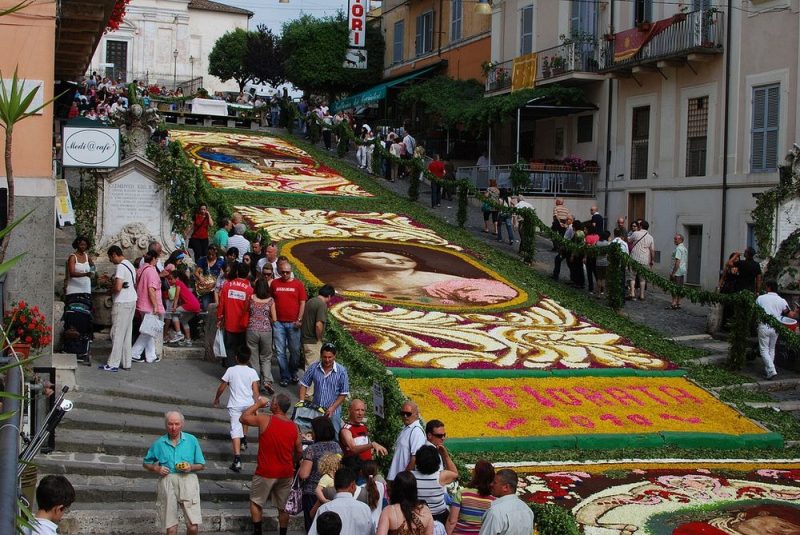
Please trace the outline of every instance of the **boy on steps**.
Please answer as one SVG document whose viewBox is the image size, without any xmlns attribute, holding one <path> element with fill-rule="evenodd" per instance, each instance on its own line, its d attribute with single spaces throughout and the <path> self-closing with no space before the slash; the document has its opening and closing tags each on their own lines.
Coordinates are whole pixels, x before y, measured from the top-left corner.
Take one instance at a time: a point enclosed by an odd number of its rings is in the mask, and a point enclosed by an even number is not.
<svg viewBox="0 0 800 535">
<path fill-rule="evenodd" d="M 36 490 L 36 496 L 38 511 L 31 523 L 31 527 L 23 530 L 26 535 L 54 535 L 58 533 L 58 525 L 75 499 L 75 492 L 73 487 L 66 477 L 59 475 L 48 475 L 41 480 Z"/>
<path fill-rule="evenodd" d="M 219 400 L 226 388 L 230 386 L 230 393 L 227 406 L 230 417 L 230 432 L 234 459 L 229 468 L 235 472 L 240 472 L 242 467 L 240 455 L 240 451 L 248 449 L 246 438 L 247 426 L 243 426 L 239 421 L 242 412 L 259 399 L 259 378 L 257 373 L 249 364 L 251 354 L 249 348 L 243 346 L 237 355 L 237 365 L 228 368 L 222 378 L 213 402 L 215 408 L 219 408 Z"/>
</svg>

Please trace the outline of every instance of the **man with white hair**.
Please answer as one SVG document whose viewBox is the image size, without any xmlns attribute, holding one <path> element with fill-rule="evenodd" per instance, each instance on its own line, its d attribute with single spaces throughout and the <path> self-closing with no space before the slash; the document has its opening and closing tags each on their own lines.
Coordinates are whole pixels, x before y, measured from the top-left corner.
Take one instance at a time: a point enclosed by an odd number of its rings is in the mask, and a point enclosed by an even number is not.
<svg viewBox="0 0 800 535">
<path fill-rule="evenodd" d="M 202 522 L 201 514 L 199 482 L 195 473 L 205 469 L 205 460 L 198 441 L 194 436 L 183 431 L 185 420 L 183 414 L 178 411 L 170 411 L 165 414 L 165 425 L 167 433 L 158 438 L 150 447 L 142 462 L 145 470 L 158 474 L 160 478 L 157 487 L 157 501 L 156 506 L 158 526 L 168 535 L 176 535 L 178 526 L 178 507 L 181 507 L 187 526 L 187 535 L 196 535 Z"/>
</svg>

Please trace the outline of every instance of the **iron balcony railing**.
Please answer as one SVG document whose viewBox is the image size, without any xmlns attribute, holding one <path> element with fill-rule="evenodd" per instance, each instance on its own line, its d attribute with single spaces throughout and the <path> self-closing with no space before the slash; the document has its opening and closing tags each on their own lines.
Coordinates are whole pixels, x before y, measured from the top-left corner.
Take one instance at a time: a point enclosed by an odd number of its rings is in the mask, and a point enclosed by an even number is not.
<svg viewBox="0 0 800 535">
<path fill-rule="evenodd" d="M 490 93 L 504 90 L 510 88 L 512 84 L 513 59 L 494 65 L 486 71 L 487 81 L 486 79 L 485 92 Z"/>
<path fill-rule="evenodd" d="M 528 170 L 529 181 L 520 192 L 527 196 L 554 197 L 558 196 L 581 197 L 594 197 L 599 171 L 543 170 Z M 510 176 L 513 164 L 482 167 L 459 167 L 456 172 L 456 178 L 461 179 L 466 179 L 477 189 L 484 190 L 493 183 L 502 188 L 511 188 Z"/>
<path fill-rule="evenodd" d="M 672 23 L 648 42 L 633 56 L 620 60 L 615 60 L 615 40 L 624 38 L 624 32 L 615 34 L 612 39 L 605 42 L 600 58 L 600 72 L 627 68 L 650 62 L 685 56 L 691 53 L 721 53 L 724 37 L 723 12 L 710 9 L 676 15 L 661 22 L 672 21 Z"/>
<path fill-rule="evenodd" d="M 566 42 L 561 45 L 542 50 L 537 53 L 538 61 L 536 81 L 543 80 L 574 72 L 597 72 L 599 68 L 599 53 L 597 45 L 592 39 Z"/>
</svg>

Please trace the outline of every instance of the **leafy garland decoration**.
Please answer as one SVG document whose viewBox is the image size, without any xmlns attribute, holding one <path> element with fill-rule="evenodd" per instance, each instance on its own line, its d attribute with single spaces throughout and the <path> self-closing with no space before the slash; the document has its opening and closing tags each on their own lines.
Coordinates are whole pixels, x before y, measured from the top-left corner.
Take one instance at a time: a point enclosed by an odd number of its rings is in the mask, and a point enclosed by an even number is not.
<svg viewBox="0 0 800 535">
<path fill-rule="evenodd" d="M 774 328 L 791 349 L 800 351 L 800 335 L 790 330 L 777 319 L 766 313 L 761 307 L 757 307 L 752 293 L 745 291 L 729 294 L 710 292 L 679 285 L 632 260 L 629 255 L 622 253 L 615 244 L 599 247 L 576 243 L 565 239 L 537 216 L 535 210 L 510 207 L 480 191 L 466 180 L 448 180 L 437 177 L 426 169 L 421 159 L 402 160 L 390 154 L 378 139 L 368 142 L 358 140 L 347 122 L 343 121 L 334 127 L 341 146 L 351 141 L 357 145 L 374 144 L 374 151 L 390 161 L 396 161 L 411 168 L 411 178 L 408 195 L 411 200 L 416 200 L 418 196 L 419 179 L 423 176 L 432 183 L 437 183 L 444 187 L 462 187 L 479 200 L 510 217 L 517 216 L 530 221 L 522 238 L 526 243 L 521 246 L 524 261 L 529 262 L 533 259 L 535 232 L 529 232 L 531 226 L 537 229 L 557 246 L 566 249 L 572 254 L 593 257 L 609 255 L 608 281 L 612 281 L 607 293 L 607 302 L 612 309 L 619 310 L 624 302 L 624 284 L 620 284 L 626 267 L 652 285 L 664 291 L 703 305 L 726 304 L 750 310 L 748 314 L 734 314 L 732 332 L 749 332 L 750 321 L 765 323 Z M 747 338 L 734 336 L 731 340 L 728 364 L 731 369 L 739 369 L 747 349 Z M 467 197 L 459 194 L 459 210 L 466 209 Z M 312 114 L 312 121 L 320 120 Z M 339 155 L 347 154 L 346 150 Z"/>
</svg>

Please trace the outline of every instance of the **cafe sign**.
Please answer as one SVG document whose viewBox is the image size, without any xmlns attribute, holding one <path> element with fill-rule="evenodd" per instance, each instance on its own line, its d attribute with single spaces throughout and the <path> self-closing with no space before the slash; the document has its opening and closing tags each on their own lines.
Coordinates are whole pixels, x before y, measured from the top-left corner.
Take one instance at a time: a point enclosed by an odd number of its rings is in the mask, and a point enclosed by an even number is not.
<svg viewBox="0 0 800 535">
<path fill-rule="evenodd" d="M 105 168 L 119 168 L 119 158 L 120 148 L 119 129 L 113 128 L 93 128 L 65 126 L 63 131 L 62 162 L 64 167 Z"/>
</svg>

